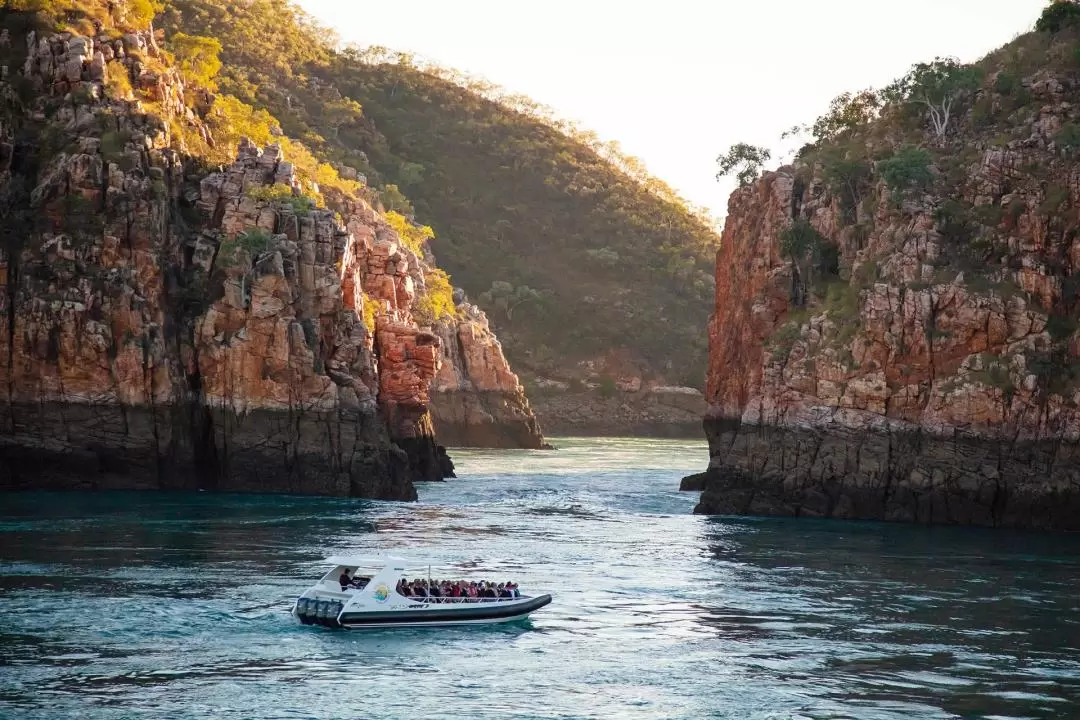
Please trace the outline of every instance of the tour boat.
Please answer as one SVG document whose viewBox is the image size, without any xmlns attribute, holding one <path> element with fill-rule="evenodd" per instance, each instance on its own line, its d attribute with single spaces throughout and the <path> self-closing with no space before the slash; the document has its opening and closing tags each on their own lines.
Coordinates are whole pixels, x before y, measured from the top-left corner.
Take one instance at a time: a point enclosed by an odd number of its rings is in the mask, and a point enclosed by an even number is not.
<svg viewBox="0 0 1080 720">
<path fill-rule="evenodd" d="M 406 577 L 410 582 L 417 574 L 419 565 L 397 558 L 359 558 L 334 556 L 325 561 L 334 567 L 296 600 L 292 611 L 302 623 L 347 628 L 417 627 L 511 622 L 523 619 L 551 602 L 551 595 L 488 598 L 482 597 L 421 597 L 401 595 L 397 590 L 399 581 Z M 343 588 L 339 579 L 346 572 L 353 582 Z"/>
</svg>

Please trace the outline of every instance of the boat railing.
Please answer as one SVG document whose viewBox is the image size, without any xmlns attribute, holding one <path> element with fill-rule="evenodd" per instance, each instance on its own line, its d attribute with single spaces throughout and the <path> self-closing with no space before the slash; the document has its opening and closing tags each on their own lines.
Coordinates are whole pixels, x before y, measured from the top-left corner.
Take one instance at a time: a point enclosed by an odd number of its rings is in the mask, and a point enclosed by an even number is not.
<svg viewBox="0 0 1080 720">
<path fill-rule="evenodd" d="M 524 599 L 524 596 L 510 597 L 498 597 L 494 598 L 486 597 L 469 597 L 439 596 L 435 597 L 427 596 L 413 596 L 403 595 L 402 597 L 408 600 L 419 602 L 436 603 L 481 603 L 504 602 Z"/>
</svg>

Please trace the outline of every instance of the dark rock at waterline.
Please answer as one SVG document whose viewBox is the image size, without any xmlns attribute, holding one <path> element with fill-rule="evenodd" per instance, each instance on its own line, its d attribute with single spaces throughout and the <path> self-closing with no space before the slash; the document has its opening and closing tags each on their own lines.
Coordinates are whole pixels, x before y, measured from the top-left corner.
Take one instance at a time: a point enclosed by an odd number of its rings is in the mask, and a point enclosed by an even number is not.
<svg viewBox="0 0 1080 720">
<path fill-rule="evenodd" d="M 686 476 L 682 480 L 680 486 L 681 491 L 703 491 L 709 476 L 708 472 L 703 472 Z"/>
<path fill-rule="evenodd" d="M 105 404 L 55 403 L 35 404 L 5 404 L 0 419 L 0 489 L 102 490 L 111 489 L 164 490 L 213 490 L 234 492 L 291 493 L 378 498 L 389 500 L 416 500 L 413 477 L 420 469 L 418 458 L 388 442 L 383 421 L 374 414 L 348 411 L 298 412 L 255 410 L 243 415 L 190 403 L 144 408 Z"/>
<path fill-rule="evenodd" d="M 815 429 L 741 425 L 734 422 L 706 421 L 713 453 L 711 470 L 684 480 L 683 489 L 704 488 L 695 513 L 840 518 L 1080 531 L 1080 445 L 1063 441 L 1017 442 L 962 436 L 942 437 L 906 429 L 895 431 L 842 428 Z"/>
</svg>

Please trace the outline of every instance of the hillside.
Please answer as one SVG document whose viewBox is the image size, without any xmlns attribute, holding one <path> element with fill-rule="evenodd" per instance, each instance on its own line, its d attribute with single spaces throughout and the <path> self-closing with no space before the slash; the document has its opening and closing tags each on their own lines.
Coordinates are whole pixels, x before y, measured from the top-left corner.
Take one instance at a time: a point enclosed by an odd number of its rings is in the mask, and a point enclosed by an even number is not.
<svg viewBox="0 0 1080 720">
<path fill-rule="evenodd" d="M 748 181 L 732 195 L 716 271 L 715 313 L 710 323 L 709 414 L 706 425 L 713 460 L 707 474 L 687 479 L 686 487 L 704 487 L 699 512 L 828 516 L 1071 529 L 1080 528 L 1080 297 L 1080 4 L 1056 3 L 1032 31 L 971 66 L 940 59 L 920 65 L 884 92 L 842 97 L 813 127 L 814 137 L 793 164 Z"/>
<path fill-rule="evenodd" d="M 441 265 L 490 316 L 514 365 L 530 374 L 592 380 L 638 376 L 658 383 L 700 385 L 706 354 L 704 326 L 713 290 L 710 268 L 717 241 L 714 232 L 660 183 L 643 177 L 631 160 L 613 159 L 582 135 L 571 137 L 528 110 L 528 103 L 496 102 L 485 97 L 484 88 L 451 73 L 415 66 L 407 57 L 376 51 L 334 51 L 326 41 L 328 34 L 281 0 L 257 0 L 241 5 L 213 0 L 170 0 L 160 20 L 165 30 L 219 38 L 225 67 L 217 79 L 221 90 L 275 114 L 287 135 L 304 139 L 318 156 L 357 169 L 379 193 L 382 204 L 434 228 L 433 249 Z"/>
</svg>

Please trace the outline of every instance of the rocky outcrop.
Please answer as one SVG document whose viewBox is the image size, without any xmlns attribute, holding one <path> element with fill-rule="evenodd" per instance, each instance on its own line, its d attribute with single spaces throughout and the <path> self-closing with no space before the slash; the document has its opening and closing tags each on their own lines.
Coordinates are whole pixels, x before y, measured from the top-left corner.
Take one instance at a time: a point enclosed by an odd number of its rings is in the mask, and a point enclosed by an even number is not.
<svg viewBox="0 0 1080 720">
<path fill-rule="evenodd" d="M 540 427 L 531 409 L 523 387 L 509 365 L 484 313 L 476 306 L 467 302 L 458 294 L 457 317 L 440 319 L 436 329 L 442 343 L 443 361 L 433 385 L 431 408 L 440 441 L 452 446 L 539 449 L 545 446 Z"/>
<path fill-rule="evenodd" d="M 1058 140 L 1062 128 L 1079 122 L 1075 79 L 1043 70 L 1020 81 L 1031 107 L 1016 109 L 992 74 L 970 101 L 949 145 L 934 155 L 927 189 L 901 192 L 886 186 L 874 165 L 866 163 L 860 184 L 837 187 L 826 159 L 783 168 L 732 194 L 716 270 L 716 310 L 709 327 L 708 414 L 705 423 L 712 458 L 707 474 L 686 478 L 684 489 L 703 489 L 698 513 L 842 517 L 1076 530 L 1080 528 L 1080 347 L 1076 332 L 1076 279 L 1080 274 L 1080 168 Z M 797 226 L 840 258 L 835 268 L 808 269 L 804 261 L 783 250 L 785 234 Z M 866 155 L 881 155 L 895 118 L 885 116 L 862 138 Z M 1004 107 L 993 126 L 977 115 Z"/>
<path fill-rule="evenodd" d="M 447 455 L 433 439 L 428 389 L 440 366 L 439 336 L 421 330 L 411 316 L 419 261 L 372 208 L 356 198 L 342 198 L 336 212 L 307 205 L 293 168 L 275 145 L 263 151 L 245 142 L 235 165 L 209 175 L 177 148 L 177 131 L 213 143 L 213 137 L 184 96 L 184 85 L 159 54 L 149 31 L 110 41 L 63 34 L 27 37 L 23 72 L 6 71 L 0 143 L 0 188 L 6 199 L 0 263 L 0 488 L 196 488 L 416 499 L 412 480 L 442 479 L 453 471 Z M 150 102 L 106 96 L 108 73 L 123 71 Z"/>
</svg>

